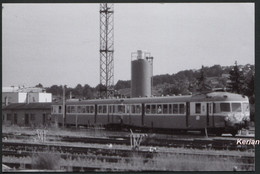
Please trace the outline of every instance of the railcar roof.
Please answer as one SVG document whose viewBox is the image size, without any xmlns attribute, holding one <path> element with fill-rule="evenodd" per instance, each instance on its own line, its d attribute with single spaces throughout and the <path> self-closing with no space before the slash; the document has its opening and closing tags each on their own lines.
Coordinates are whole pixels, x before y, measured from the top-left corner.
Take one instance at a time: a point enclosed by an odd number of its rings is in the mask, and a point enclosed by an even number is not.
<svg viewBox="0 0 260 174">
<path fill-rule="evenodd" d="M 191 101 L 248 101 L 248 97 L 238 94 L 227 92 L 212 92 L 208 93 L 195 95 L 192 96 Z"/>
<path fill-rule="evenodd" d="M 190 100 L 191 96 L 192 95 L 188 95 L 186 96 L 173 96 L 155 97 L 149 97 L 131 98 L 123 98 L 105 99 L 95 99 L 91 100 L 73 101 L 66 101 L 66 104 L 87 104 L 119 104 L 123 103 L 127 104 L 138 103 L 152 103 L 177 102 L 185 102 Z M 56 104 L 63 104 L 60 102 Z"/>
<path fill-rule="evenodd" d="M 123 98 L 103 99 L 82 100 L 80 101 L 66 101 L 66 104 L 76 105 L 81 104 L 130 104 L 137 103 L 135 104 L 142 103 L 160 103 L 181 102 L 189 102 L 189 101 L 193 102 L 198 101 L 196 102 L 211 101 L 248 101 L 248 97 L 237 94 L 226 92 L 210 92 L 208 93 L 202 93 L 193 95 L 175 96 L 152 97 L 129 98 Z M 61 102 L 57 103 L 53 103 L 55 106 L 55 104 L 60 105 L 63 103 Z"/>
</svg>

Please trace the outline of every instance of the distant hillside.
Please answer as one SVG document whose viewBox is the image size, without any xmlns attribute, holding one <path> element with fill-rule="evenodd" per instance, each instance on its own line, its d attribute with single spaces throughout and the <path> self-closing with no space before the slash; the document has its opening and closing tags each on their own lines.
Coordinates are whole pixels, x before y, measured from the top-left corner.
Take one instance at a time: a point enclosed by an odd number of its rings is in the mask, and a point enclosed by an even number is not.
<svg viewBox="0 0 260 174">
<path fill-rule="evenodd" d="M 169 74 L 159 75 L 153 76 L 153 80 L 152 95 L 156 96 L 169 95 L 189 94 L 195 92 L 198 86 L 198 79 L 201 73 L 199 68 L 196 70 L 184 70 L 179 72 L 175 74 Z M 227 87 L 227 83 L 229 82 L 229 73 L 233 66 L 225 66 L 215 65 L 211 67 L 203 67 L 206 80 L 206 85 L 212 88 L 222 88 Z M 95 87 L 91 87 L 87 84 L 83 85 L 79 84 L 74 88 L 66 87 L 66 98 L 91 99 L 99 97 L 100 84 Z M 115 94 L 121 96 L 125 97 L 129 97 L 131 93 L 131 81 L 129 80 L 126 81 L 120 80 L 115 84 Z M 63 89 L 61 85 L 53 85 L 53 86 L 45 88 L 47 92 L 53 93 L 53 98 L 57 100 L 61 99 Z M 247 83 L 251 78 L 256 66 L 247 64 L 248 65 L 238 65 L 239 69 L 243 72 L 246 78 Z M 42 87 L 40 83 L 37 87 L 40 85 Z"/>
<path fill-rule="evenodd" d="M 184 70 L 172 75 L 166 74 L 153 76 L 153 89 L 152 93 L 156 96 L 160 95 L 171 95 L 188 94 L 194 92 L 196 89 L 197 79 L 200 75 L 200 69 L 195 70 Z M 211 67 L 204 67 L 204 71 L 206 78 L 206 84 L 212 88 L 223 88 L 227 87 L 227 83 L 229 82 L 229 73 L 234 66 L 225 66 L 215 65 Z M 115 86 L 115 88 L 118 92 L 120 94 L 124 96 L 130 96 L 131 80 L 125 81 L 119 80 Z M 246 77 L 246 80 L 250 80 L 253 70 L 254 72 L 255 66 L 248 64 L 246 65 L 239 65 L 239 68 L 242 70 Z"/>
</svg>

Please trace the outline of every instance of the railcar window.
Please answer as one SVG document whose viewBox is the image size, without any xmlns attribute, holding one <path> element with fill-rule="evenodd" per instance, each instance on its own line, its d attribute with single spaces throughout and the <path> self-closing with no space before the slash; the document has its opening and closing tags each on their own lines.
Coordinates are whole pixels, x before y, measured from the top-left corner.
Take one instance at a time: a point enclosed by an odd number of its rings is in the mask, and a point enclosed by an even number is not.
<svg viewBox="0 0 260 174">
<path fill-rule="evenodd" d="M 108 113 L 113 113 L 113 107 L 114 106 L 110 105 L 108 107 Z"/>
<path fill-rule="evenodd" d="M 103 110 L 102 108 L 103 112 L 101 113 L 107 113 L 107 106 L 105 105 L 103 105 Z"/>
<path fill-rule="evenodd" d="M 59 108 L 58 113 L 62 113 L 62 106 L 59 106 Z"/>
<path fill-rule="evenodd" d="M 173 104 L 173 114 L 177 114 L 178 112 L 178 104 Z"/>
<path fill-rule="evenodd" d="M 220 108 L 221 112 L 230 112 L 230 103 L 220 103 Z"/>
<path fill-rule="evenodd" d="M 126 105 L 126 113 L 130 113 L 130 105 Z"/>
<path fill-rule="evenodd" d="M 213 103 L 213 113 L 217 113 L 217 107 L 216 103 Z"/>
<path fill-rule="evenodd" d="M 86 106 L 86 113 L 90 113 L 90 106 Z"/>
<path fill-rule="evenodd" d="M 113 113 L 114 113 L 118 112 L 116 110 L 116 105 L 113 105 Z"/>
<path fill-rule="evenodd" d="M 168 113 L 168 106 L 169 105 L 165 104 L 163 106 L 163 113 L 166 114 Z"/>
<path fill-rule="evenodd" d="M 87 106 L 82 106 L 81 110 L 83 114 L 84 113 L 87 113 Z"/>
<path fill-rule="evenodd" d="M 71 113 L 71 107 L 69 106 L 67 106 L 67 113 Z"/>
<path fill-rule="evenodd" d="M 77 106 L 77 113 L 82 113 L 82 106 Z"/>
<path fill-rule="evenodd" d="M 94 106 L 90 106 L 90 113 L 94 113 Z"/>
<path fill-rule="evenodd" d="M 71 106 L 71 113 L 76 113 L 76 106 Z"/>
<path fill-rule="evenodd" d="M 201 112 L 201 103 L 196 103 L 195 106 L 195 112 L 196 114 L 200 114 Z"/>
<path fill-rule="evenodd" d="M 102 113 L 102 106 L 100 104 L 98 107 L 98 112 L 101 113 Z"/>
<path fill-rule="evenodd" d="M 242 111 L 241 104 L 242 103 L 233 103 L 231 104 L 232 108 L 232 112 L 241 112 Z"/>
<path fill-rule="evenodd" d="M 141 109 L 140 105 L 136 105 L 136 113 L 141 113 Z"/>
<path fill-rule="evenodd" d="M 125 113 L 125 105 L 118 105 L 118 112 L 121 113 Z"/>
<path fill-rule="evenodd" d="M 136 106 L 135 105 L 131 105 L 131 113 L 136 113 Z"/>
<path fill-rule="evenodd" d="M 249 112 L 249 104 L 247 103 L 243 103 L 243 112 Z"/>
<path fill-rule="evenodd" d="M 172 114 L 172 104 L 169 104 L 169 114 Z"/>
<path fill-rule="evenodd" d="M 154 114 L 156 113 L 156 105 L 151 105 L 151 113 Z"/>
<path fill-rule="evenodd" d="M 179 107 L 180 110 L 180 114 L 184 114 L 185 112 L 185 105 L 184 104 L 180 104 Z"/>
<path fill-rule="evenodd" d="M 149 114 L 151 113 L 151 106 L 150 105 L 146 105 L 146 113 Z"/>
<path fill-rule="evenodd" d="M 157 105 L 157 113 L 160 114 L 162 113 L 162 106 L 161 105 Z"/>
</svg>

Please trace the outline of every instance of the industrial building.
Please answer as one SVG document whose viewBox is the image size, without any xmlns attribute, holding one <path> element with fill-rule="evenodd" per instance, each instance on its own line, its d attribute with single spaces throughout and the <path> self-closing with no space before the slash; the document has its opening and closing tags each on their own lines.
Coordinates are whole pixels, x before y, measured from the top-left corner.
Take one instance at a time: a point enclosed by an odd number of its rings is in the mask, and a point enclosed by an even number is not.
<svg viewBox="0 0 260 174">
<path fill-rule="evenodd" d="M 24 103 L 16 103 L 7 105 L 2 107 L 2 124 L 7 125 L 11 125 L 13 124 L 21 126 L 34 126 L 47 125 L 50 123 L 51 113 L 51 104 L 50 102 L 48 103 L 28 103 L 30 104 Z"/>
<path fill-rule="evenodd" d="M 3 87 L 2 90 L 2 106 L 5 105 L 7 105 L 13 103 L 39 103 L 52 102 L 52 94 L 50 93 L 46 93 L 46 91 L 44 89 L 40 88 L 35 88 L 37 87 L 32 88 L 10 87 Z"/>
</svg>

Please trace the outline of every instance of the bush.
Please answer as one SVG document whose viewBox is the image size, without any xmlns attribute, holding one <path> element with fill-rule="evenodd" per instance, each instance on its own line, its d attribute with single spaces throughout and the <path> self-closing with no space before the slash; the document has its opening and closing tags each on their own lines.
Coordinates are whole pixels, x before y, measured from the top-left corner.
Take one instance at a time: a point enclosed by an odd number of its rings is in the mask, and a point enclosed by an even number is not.
<svg viewBox="0 0 260 174">
<path fill-rule="evenodd" d="M 60 159 L 61 159 L 60 155 L 50 152 L 46 152 L 42 153 L 38 153 L 34 155 L 33 154 L 32 161 L 32 167 L 33 169 L 50 170 L 59 170 L 60 168 Z"/>
</svg>

